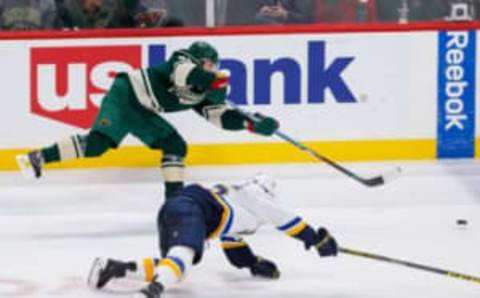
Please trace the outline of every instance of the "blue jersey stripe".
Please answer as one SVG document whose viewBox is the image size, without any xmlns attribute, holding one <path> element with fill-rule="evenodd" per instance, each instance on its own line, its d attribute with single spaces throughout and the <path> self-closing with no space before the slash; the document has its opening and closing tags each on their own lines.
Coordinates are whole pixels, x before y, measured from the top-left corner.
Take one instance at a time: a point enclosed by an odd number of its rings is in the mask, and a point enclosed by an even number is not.
<svg viewBox="0 0 480 298">
<path fill-rule="evenodd" d="M 223 196 L 220 196 L 224 202 L 225 202 L 228 207 L 230 211 L 229 217 L 226 224 L 224 229 L 221 235 L 225 235 L 229 233 L 230 230 L 233 223 L 234 215 L 234 211 L 230 204 L 229 204 L 227 200 L 225 200 Z"/>
<path fill-rule="evenodd" d="M 185 271 L 185 265 L 183 261 L 179 258 L 172 256 L 168 256 L 167 258 L 173 261 L 180 269 L 182 273 L 182 275 Z"/>
<path fill-rule="evenodd" d="M 240 241 L 233 237 L 223 236 L 222 236 L 221 239 L 221 241 L 237 242 L 238 242 Z"/>
<path fill-rule="evenodd" d="M 303 220 L 299 217 L 295 217 L 294 219 L 283 225 L 276 228 L 282 231 L 285 231 L 291 228 L 301 222 Z"/>
</svg>

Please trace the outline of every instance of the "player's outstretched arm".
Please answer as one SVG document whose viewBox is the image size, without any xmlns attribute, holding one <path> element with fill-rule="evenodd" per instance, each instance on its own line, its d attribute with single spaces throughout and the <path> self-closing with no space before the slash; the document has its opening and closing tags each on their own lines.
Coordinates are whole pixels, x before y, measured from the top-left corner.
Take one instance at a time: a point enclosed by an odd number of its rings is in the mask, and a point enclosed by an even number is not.
<svg viewBox="0 0 480 298">
<path fill-rule="evenodd" d="M 275 183 L 271 178 L 266 175 L 257 175 L 254 179 L 236 188 L 243 201 L 245 202 L 244 206 L 253 214 L 276 227 L 279 230 L 294 238 L 303 242 L 306 249 L 315 248 L 322 257 L 329 256 L 336 256 L 338 249 L 336 241 L 325 228 L 320 228 L 316 231 L 299 217 L 288 209 L 282 206 L 280 201 L 276 199 L 275 190 Z"/>
<path fill-rule="evenodd" d="M 338 252 L 338 246 L 336 241 L 331 235 L 326 228 L 320 228 L 316 231 L 302 220 L 300 217 L 296 217 L 282 225 L 278 226 L 277 225 L 277 229 L 285 233 L 290 236 L 303 242 L 307 250 L 313 247 L 316 249 L 321 257 L 336 256 Z"/>
<path fill-rule="evenodd" d="M 237 111 L 228 107 L 225 103 L 214 104 L 209 100 L 208 100 L 194 107 L 194 110 L 203 117 L 216 126 L 226 130 L 236 131 L 241 130 L 247 130 L 253 133 L 266 136 L 271 136 L 279 127 L 279 122 L 272 117 L 264 116 L 257 113 L 256 117 L 260 120 L 256 121 L 252 121 Z M 209 95 L 219 97 L 226 95 L 226 89 L 220 89 L 209 92 Z M 219 101 L 224 102 L 224 99 Z"/>
<path fill-rule="evenodd" d="M 280 273 L 275 263 L 254 254 L 249 246 L 243 239 L 234 237 L 222 237 L 221 240 L 222 244 L 222 248 L 227 258 L 232 265 L 239 269 L 248 268 L 253 276 L 264 277 L 262 278 L 276 279 L 280 277 Z"/>
</svg>

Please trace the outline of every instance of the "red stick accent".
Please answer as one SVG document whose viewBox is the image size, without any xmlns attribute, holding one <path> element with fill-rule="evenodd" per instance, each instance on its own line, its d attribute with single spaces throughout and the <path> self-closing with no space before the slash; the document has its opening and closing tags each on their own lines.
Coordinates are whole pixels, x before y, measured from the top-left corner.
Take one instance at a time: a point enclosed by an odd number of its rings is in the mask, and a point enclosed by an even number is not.
<svg viewBox="0 0 480 298">
<path fill-rule="evenodd" d="M 211 88 L 214 89 L 219 89 L 226 88 L 228 86 L 229 82 L 229 78 L 227 77 L 222 77 L 224 78 L 219 78 L 213 81 L 211 85 Z"/>
<path fill-rule="evenodd" d="M 255 133 L 254 124 L 252 121 L 248 120 L 245 121 L 247 121 L 246 126 L 246 128 L 249 132 L 254 133 Z"/>
</svg>

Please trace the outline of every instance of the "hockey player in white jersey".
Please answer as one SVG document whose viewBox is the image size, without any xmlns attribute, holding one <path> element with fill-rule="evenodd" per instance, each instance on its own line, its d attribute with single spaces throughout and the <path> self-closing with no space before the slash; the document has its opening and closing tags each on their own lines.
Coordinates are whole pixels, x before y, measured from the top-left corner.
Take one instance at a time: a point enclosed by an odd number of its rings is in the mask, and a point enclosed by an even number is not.
<svg viewBox="0 0 480 298">
<path fill-rule="evenodd" d="M 303 242 L 306 249 L 315 248 L 321 257 L 337 256 L 337 243 L 325 228 L 320 228 L 316 231 L 298 216 L 280 206 L 275 197 L 275 182 L 265 175 L 258 175 L 253 179 L 239 185 L 218 185 L 211 189 L 195 184 L 186 187 L 175 195 L 175 199 L 165 202 L 158 215 L 158 226 L 162 259 L 148 258 L 138 261 L 125 261 L 96 259 L 89 277 L 89 285 L 102 290 L 113 278 L 127 278 L 142 279 L 146 285 L 137 293 L 138 297 L 157 298 L 161 297 L 164 291 L 181 280 L 190 269 L 201 261 L 205 241 L 209 239 L 220 238 L 225 255 L 232 265 L 238 268 L 248 268 L 252 275 L 275 279 L 280 275 L 276 265 L 272 262 L 256 255 L 244 240 L 242 236 L 254 234 L 261 225 L 270 224 L 290 236 Z"/>
</svg>

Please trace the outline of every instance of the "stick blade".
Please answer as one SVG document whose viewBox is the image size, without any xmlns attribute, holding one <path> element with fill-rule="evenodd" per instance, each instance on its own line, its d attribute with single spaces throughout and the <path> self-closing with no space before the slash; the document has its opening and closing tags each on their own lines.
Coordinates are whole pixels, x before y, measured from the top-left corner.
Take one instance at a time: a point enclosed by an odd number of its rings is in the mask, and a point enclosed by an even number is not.
<svg viewBox="0 0 480 298">
<path fill-rule="evenodd" d="M 383 185 L 392 181 L 396 179 L 402 174 L 402 170 L 401 167 L 397 167 L 387 172 L 382 175 L 367 179 L 362 180 L 362 183 L 370 187 L 375 187 Z"/>
</svg>

